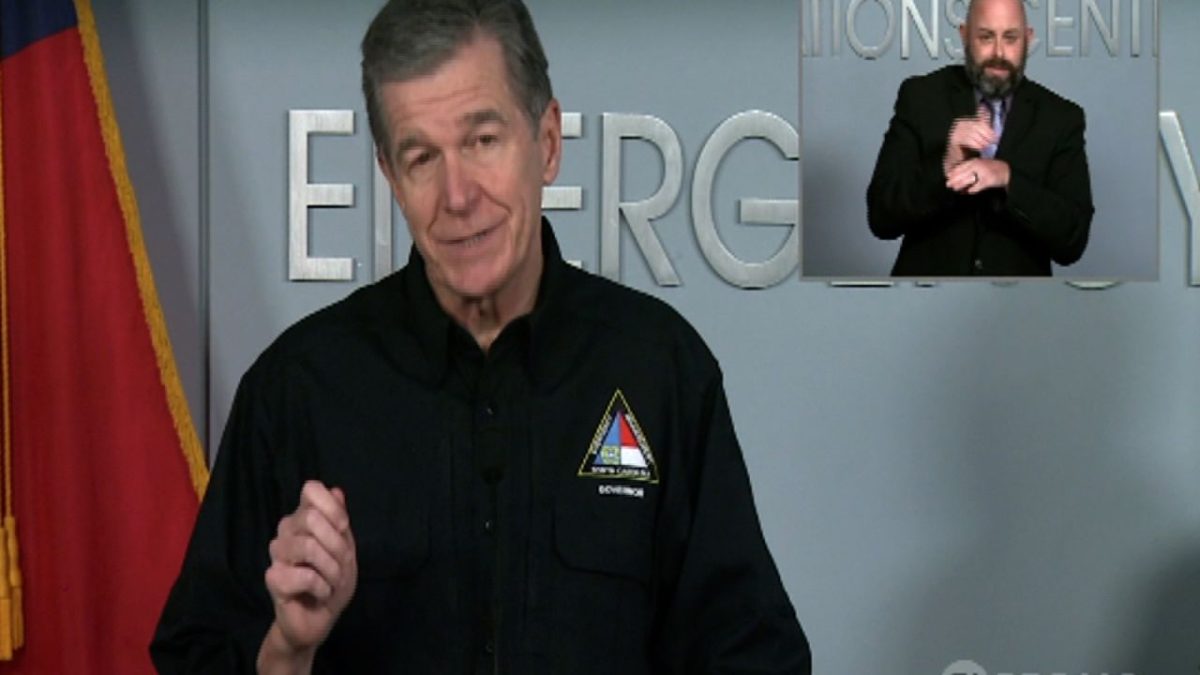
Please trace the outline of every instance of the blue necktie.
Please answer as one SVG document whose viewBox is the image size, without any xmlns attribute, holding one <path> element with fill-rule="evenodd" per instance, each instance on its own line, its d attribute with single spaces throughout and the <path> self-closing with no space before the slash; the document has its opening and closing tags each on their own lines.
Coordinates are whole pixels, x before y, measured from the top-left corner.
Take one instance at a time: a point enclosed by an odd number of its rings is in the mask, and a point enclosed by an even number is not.
<svg viewBox="0 0 1200 675">
<path fill-rule="evenodd" d="M 999 140 L 1003 131 L 1005 111 L 1005 99 L 984 99 L 984 102 L 991 112 L 991 123 L 996 136 L 997 142 L 989 145 L 983 149 L 981 156 L 987 159 L 991 159 L 995 157 Z"/>
</svg>

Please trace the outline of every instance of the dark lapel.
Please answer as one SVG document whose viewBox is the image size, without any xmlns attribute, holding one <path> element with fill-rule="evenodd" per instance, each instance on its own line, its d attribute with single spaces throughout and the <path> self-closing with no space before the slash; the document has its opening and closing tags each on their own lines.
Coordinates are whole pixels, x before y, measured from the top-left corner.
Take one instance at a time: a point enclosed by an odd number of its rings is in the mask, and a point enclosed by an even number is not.
<svg viewBox="0 0 1200 675">
<path fill-rule="evenodd" d="M 975 116 L 977 109 L 974 90 L 966 76 L 965 68 L 961 65 L 947 67 L 947 87 L 948 91 L 947 100 L 950 101 L 952 119 Z"/>
<path fill-rule="evenodd" d="M 1005 120 L 1004 130 L 997 151 L 997 157 L 1003 158 L 1027 133 L 1033 124 L 1038 112 L 1038 100 L 1034 94 L 1036 87 L 1032 82 L 1025 81 L 1019 85 L 1013 95 L 1013 100 Z"/>
</svg>

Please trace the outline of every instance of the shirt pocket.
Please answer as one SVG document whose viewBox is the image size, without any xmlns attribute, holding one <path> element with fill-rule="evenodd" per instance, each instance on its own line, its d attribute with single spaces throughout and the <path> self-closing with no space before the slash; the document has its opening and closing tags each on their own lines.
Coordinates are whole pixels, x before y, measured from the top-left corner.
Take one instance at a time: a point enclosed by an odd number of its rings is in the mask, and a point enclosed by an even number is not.
<svg viewBox="0 0 1200 675">
<path fill-rule="evenodd" d="M 651 497 L 653 487 L 623 483 L 602 483 L 580 478 L 581 484 L 562 491 L 556 499 L 554 513 L 554 538 L 556 550 L 564 566 L 571 570 L 589 572 L 649 585 L 652 577 L 653 559 L 654 502 Z"/>
<path fill-rule="evenodd" d="M 557 564 L 551 575 L 547 643 L 551 665 L 548 671 L 581 675 L 616 672 L 634 674 L 646 673 L 653 612 L 655 504 L 651 497 L 652 487 L 632 483 L 576 478 L 556 496 L 553 513 L 553 542 Z M 634 490 L 643 497 L 629 496 Z"/>
</svg>

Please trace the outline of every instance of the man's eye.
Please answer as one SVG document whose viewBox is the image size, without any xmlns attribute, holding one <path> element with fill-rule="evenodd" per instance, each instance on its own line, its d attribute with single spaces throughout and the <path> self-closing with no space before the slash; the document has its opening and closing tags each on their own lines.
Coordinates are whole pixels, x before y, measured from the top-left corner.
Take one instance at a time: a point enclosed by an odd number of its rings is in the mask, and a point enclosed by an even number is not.
<svg viewBox="0 0 1200 675">
<path fill-rule="evenodd" d="M 498 137 L 493 134 L 485 134 L 474 137 L 474 143 L 476 146 L 486 148 L 495 145 L 498 141 Z"/>
</svg>

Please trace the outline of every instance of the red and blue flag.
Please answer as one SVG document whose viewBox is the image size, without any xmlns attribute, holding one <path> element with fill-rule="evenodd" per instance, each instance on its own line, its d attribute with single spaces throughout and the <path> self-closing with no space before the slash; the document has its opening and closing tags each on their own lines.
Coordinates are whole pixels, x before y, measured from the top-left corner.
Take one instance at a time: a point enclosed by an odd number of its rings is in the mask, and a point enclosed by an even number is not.
<svg viewBox="0 0 1200 675">
<path fill-rule="evenodd" d="M 0 372 L 3 388 L 2 530 L 0 534 L 0 662 L 0 673 L 151 673 L 147 644 L 182 557 L 208 472 L 181 388 L 142 237 L 141 224 L 110 97 L 94 18 L 87 0 L 0 0 Z"/>
</svg>

